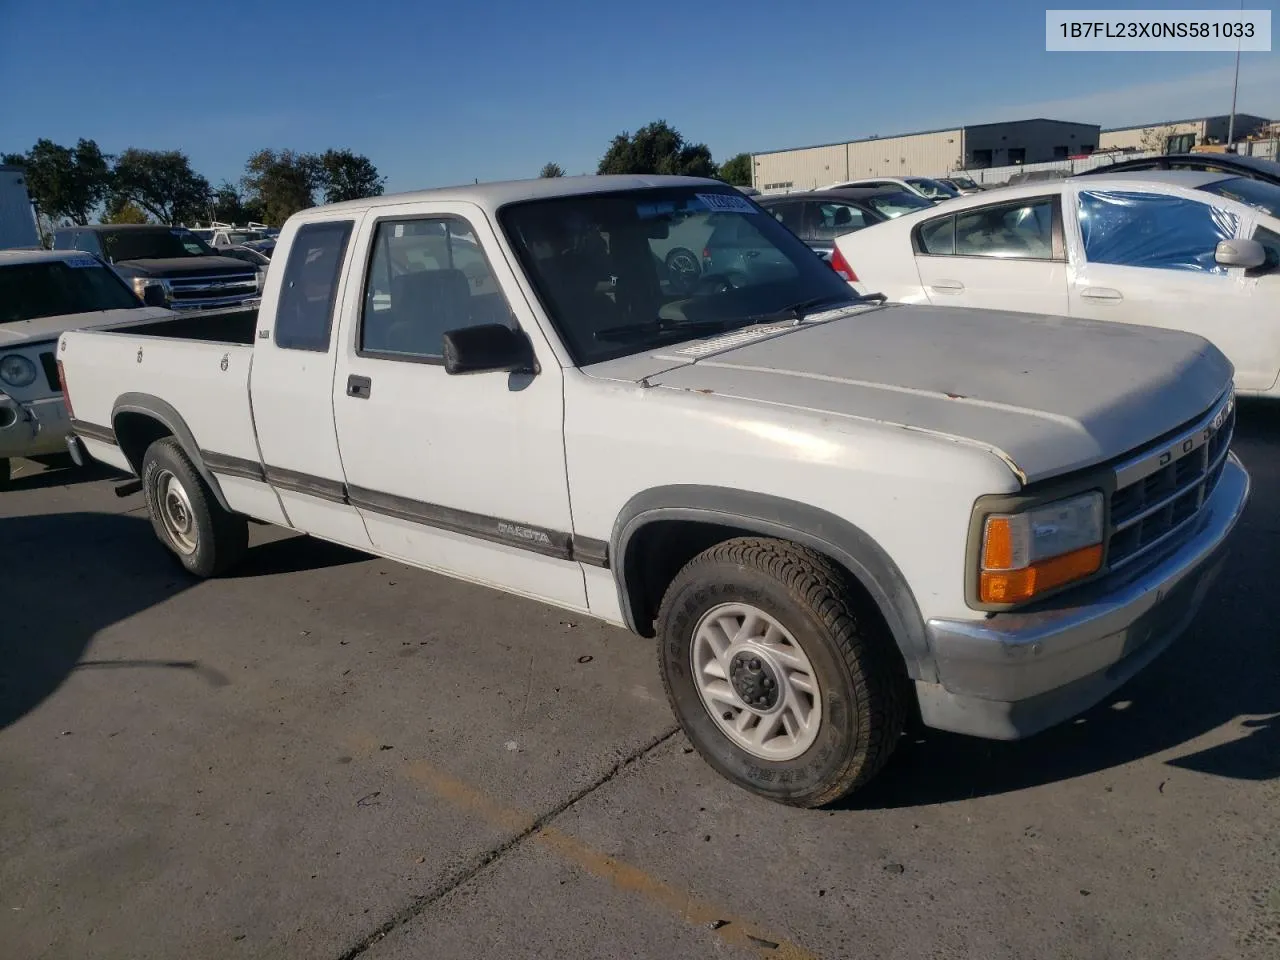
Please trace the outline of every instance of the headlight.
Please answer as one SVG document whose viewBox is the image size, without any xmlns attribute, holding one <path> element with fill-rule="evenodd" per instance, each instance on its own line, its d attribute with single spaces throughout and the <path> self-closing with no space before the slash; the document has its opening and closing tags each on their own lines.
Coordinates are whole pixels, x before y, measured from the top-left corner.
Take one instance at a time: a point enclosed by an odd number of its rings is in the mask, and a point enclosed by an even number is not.
<svg viewBox="0 0 1280 960">
<path fill-rule="evenodd" d="M 144 277 L 136 277 L 131 280 L 132 287 L 136 295 L 147 304 L 155 306 L 167 305 L 169 301 L 169 291 L 167 285 L 161 280 Z"/>
<path fill-rule="evenodd" d="M 978 598 L 984 604 L 1017 604 L 1097 572 L 1103 561 L 1104 499 L 1102 492 L 1094 492 L 1046 504 L 1022 512 L 988 515 L 983 523 Z"/>
<path fill-rule="evenodd" d="M 36 366 L 25 357 L 14 354 L 0 358 L 0 380 L 12 387 L 24 387 L 32 383 L 36 377 Z"/>
</svg>

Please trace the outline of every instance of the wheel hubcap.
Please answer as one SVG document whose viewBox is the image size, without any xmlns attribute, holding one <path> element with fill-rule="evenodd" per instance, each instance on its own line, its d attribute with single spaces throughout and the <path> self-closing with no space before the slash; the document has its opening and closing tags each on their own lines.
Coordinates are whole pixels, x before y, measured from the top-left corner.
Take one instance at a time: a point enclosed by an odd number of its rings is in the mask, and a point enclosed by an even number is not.
<svg viewBox="0 0 1280 960">
<path fill-rule="evenodd" d="M 156 492 L 162 522 L 173 546 L 182 554 L 189 555 L 195 552 L 198 542 L 198 536 L 192 507 L 186 491 L 176 476 L 170 471 L 162 470 L 156 478 Z"/>
<path fill-rule="evenodd" d="M 691 649 L 691 668 L 704 707 L 722 732 L 736 745 L 758 758 L 784 762 L 801 756 L 815 741 L 822 720 L 822 699 L 815 672 L 805 652 L 786 629 L 770 615 L 750 604 L 722 604 L 707 612 L 697 624 Z"/>
</svg>

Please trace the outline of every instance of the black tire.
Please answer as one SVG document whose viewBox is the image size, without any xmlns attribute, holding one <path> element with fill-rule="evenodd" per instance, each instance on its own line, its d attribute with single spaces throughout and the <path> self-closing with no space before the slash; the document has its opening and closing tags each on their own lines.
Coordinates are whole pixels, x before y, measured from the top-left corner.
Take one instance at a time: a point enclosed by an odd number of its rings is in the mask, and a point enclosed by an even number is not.
<svg viewBox="0 0 1280 960">
<path fill-rule="evenodd" d="M 144 454 L 141 475 L 145 499 L 155 534 L 188 572 L 203 578 L 215 577 L 227 571 L 243 557 L 248 548 L 248 525 L 245 517 L 223 510 L 175 438 L 168 437 L 153 442 Z M 182 536 L 170 530 L 165 516 L 172 522 L 176 511 L 188 521 L 183 526 L 188 542 L 184 544 Z M 175 511 L 166 505 L 171 492 L 186 501 Z M 172 491 L 171 484 L 176 482 L 181 491 Z"/>
<path fill-rule="evenodd" d="M 701 263 L 697 255 L 692 251 L 683 247 L 676 247 L 667 252 L 664 263 L 670 283 L 677 292 L 688 292 L 692 290 L 701 276 L 702 272 Z"/>
<path fill-rule="evenodd" d="M 0 458 L 0 491 L 8 489 L 10 485 L 11 471 L 10 460 L 6 458 Z"/>
<path fill-rule="evenodd" d="M 725 778 L 763 797 L 799 807 L 817 807 L 829 804 L 870 780 L 885 764 L 901 736 L 906 720 L 906 674 L 893 640 L 876 611 L 861 609 L 843 571 L 820 554 L 789 543 L 770 539 L 738 538 L 715 545 L 690 561 L 671 582 L 658 612 L 659 660 L 665 689 L 683 731 L 705 760 Z M 696 627 L 710 610 L 727 603 L 751 604 L 782 625 L 808 658 L 822 694 L 822 715 L 815 740 L 803 754 L 789 760 L 768 760 L 750 754 L 724 734 L 696 687 L 691 659 Z"/>
</svg>

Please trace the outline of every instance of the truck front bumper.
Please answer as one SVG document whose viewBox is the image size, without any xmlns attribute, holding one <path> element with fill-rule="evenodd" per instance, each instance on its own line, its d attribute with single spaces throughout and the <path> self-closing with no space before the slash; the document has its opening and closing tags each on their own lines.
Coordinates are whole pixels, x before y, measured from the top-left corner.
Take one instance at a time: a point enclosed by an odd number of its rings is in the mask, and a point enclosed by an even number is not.
<svg viewBox="0 0 1280 960">
<path fill-rule="evenodd" d="M 63 396 L 59 395 L 27 402 L 20 402 L 0 392 L 0 459 L 59 453 L 65 451 L 65 438 L 71 430 Z"/>
<path fill-rule="evenodd" d="M 926 726 L 994 739 L 1011 740 L 1029 736 L 1076 715 L 1104 699 L 1164 651 L 1189 624 L 1226 560 L 1225 543 L 1247 504 L 1250 485 L 1248 474 L 1233 453 L 1229 455 L 1218 483 L 1194 521 L 1196 527 L 1180 546 L 1157 564 L 1117 584 L 1105 580 L 1084 589 L 1076 605 L 1026 613 L 998 614 L 983 620 L 930 620 L 927 625 L 937 664 L 939 682 L 915 682 L 922 718 Z"/>
</svg>

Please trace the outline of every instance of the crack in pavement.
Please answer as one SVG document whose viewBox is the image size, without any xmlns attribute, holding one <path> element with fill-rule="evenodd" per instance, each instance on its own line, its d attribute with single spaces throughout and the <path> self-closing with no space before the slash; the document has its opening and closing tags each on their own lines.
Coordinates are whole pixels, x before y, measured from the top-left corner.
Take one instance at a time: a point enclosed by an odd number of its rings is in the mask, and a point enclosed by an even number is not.
<svg viewBox="0 0 1280 960">
<path fill-rule="evenodd" d="M 338 956 L 337 960 L 355 960 L 397 928 L 409 922 L 453 891 L 478 875 L 506 854 L 520 845 L 555 819 L 674 737 L 680 731 L 678 724 L 651 739 L 619 760 L 600 777 L 543 814 L 535 818 L 528 818 L 513 811 L 505 811 L 490 802 L 490 818 L 517 832 L 504 842 L 484 852 L 469 866 L 455 872 L 426 893 L 417 897 L 407 906 L 382 923 L 374 930 Z"/>
</svg>

